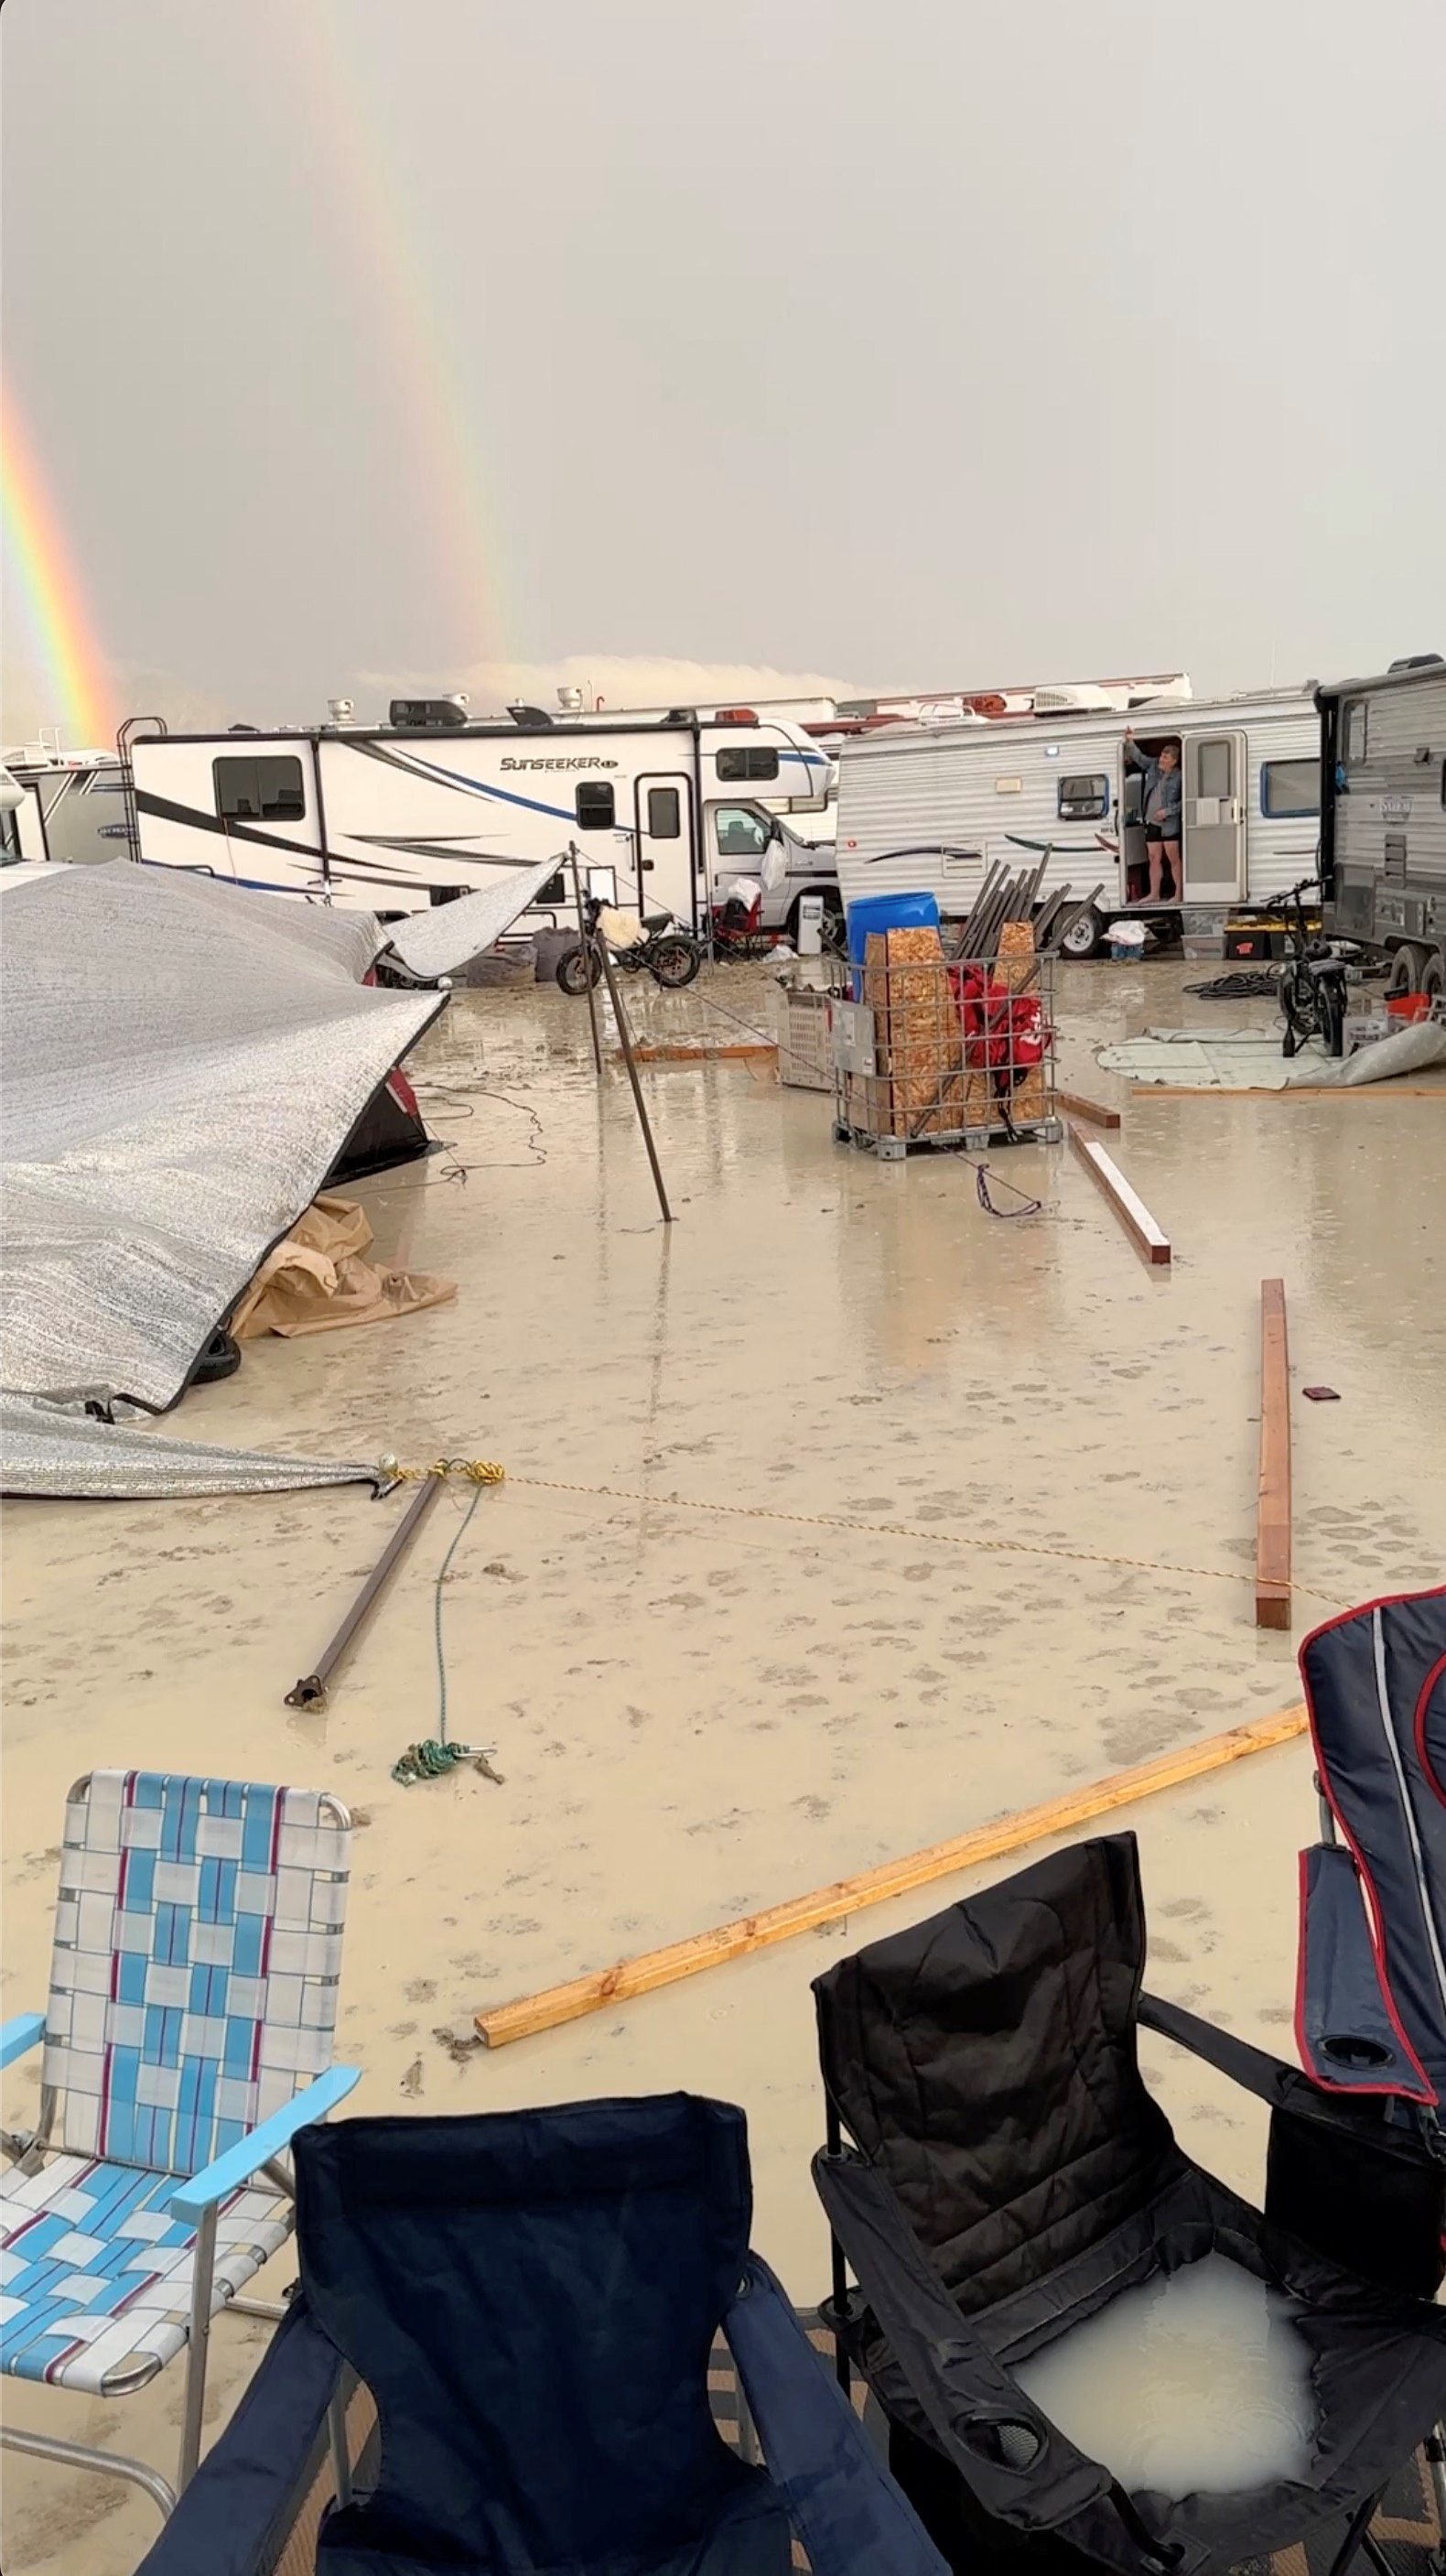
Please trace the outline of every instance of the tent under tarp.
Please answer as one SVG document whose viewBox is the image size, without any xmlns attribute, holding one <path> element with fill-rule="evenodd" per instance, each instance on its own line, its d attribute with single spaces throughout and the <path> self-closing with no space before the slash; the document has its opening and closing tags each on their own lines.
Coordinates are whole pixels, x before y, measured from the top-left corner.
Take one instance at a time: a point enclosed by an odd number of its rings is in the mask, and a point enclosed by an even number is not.
<svg viewBox="0 0 1446 2576">
<path fill-rule="evenodd" d="M 22 1395 L 124 1402 L 163 1412 L 181 1395 L 198 1355 L 268 1252 L 311 1201 L 379 1086 L 445 1004 L 436 994 L 383 991 L 361 983 L 384 937 L 376 921 L 124 860 L 13 888 L 4 900 L 3 1206 L 0 1210 L 0 1386 Z"/>
</svg>

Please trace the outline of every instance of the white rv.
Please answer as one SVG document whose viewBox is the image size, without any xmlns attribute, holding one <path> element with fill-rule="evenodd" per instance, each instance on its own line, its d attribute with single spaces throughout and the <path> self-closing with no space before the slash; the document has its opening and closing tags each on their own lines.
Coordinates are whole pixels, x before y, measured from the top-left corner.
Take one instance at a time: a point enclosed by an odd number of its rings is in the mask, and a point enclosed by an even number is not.
<svg viewBox="0 0 1446 2576">
<path fill-rule="evenodd" d="M 130 744 L 136 853 L 143 862 L 206 872 L 250 886 L 394 917 L 480 889 L 491 871 L 559 854 L 575 839 L 593 889 L 640 911 L 671 911 L 686 925 L 700 928 L 719 880 L 756 872 L 770 842 L 784 861 L 770 904 L 776 921 L 792 921 L 802 894 L 833 891 L 832 847 L 816 852 L 791 816 L 826 810 L 834 765 L 798 724 L 738 710 L 710 719 L 679 709 L 652 723 L 516 710 L 512 721 L 471 723 L 457 701 L 394 701 L 386 727 L 342 722 L 308 729 L 135 737 Z M 573 919 L 571 885 L 561 868 L 518 927 L 523 931 Z"/>
<path fill-rule="evenodd" d="M 32 863 L 99 864 L 124 856 L 129 838 L 125 808 L 123 766 L 114 754 L 94 751 L 66 757 L 38 743 L 5 752 L 5 768 L 21 794 L 8 819 L 4 837 L 7 857 Z"/>
<path fill-rule="evenodd" d="M 1038 709 L 1032 717 L 958 726 L 894 727 L 853 738 L 841 752 L 837 831 L 838 875 L 845 901 L 889 891 L 933 891 L 946 918 L 966 914 L 989 866 L 999 860 L 1018 870 L 1049 851 L 1043 891 L 1069 884 L 1078 897 L 1102 884 L 1096 908 L 1081 919 L 1065 944 L 1073 956 L 1092 955 L 1113 920 L 1137 914 L 1166 935 L 1215 929 L 1238 901 L 1274 898 L 1314 867 L 1319 834 L 1320 721 L 1311 693 L 1266 691 L 1214 702 L 1156 703 L 1111 711 Z M 1168 741 L 1180 747 L 1183 773 L 1183 885 L 1161 906 L 1149 905 L 1140 773 L 1126 758 L 1126 729 L 1147 757 Z"/>
</svg>

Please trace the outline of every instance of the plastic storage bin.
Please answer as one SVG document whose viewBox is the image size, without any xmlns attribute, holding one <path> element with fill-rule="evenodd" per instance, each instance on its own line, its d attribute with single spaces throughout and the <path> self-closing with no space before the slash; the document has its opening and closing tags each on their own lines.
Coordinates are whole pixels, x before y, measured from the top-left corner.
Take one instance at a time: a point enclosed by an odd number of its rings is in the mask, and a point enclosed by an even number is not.
<svg viewBox="0 0 1446 2576">
<path fill-rule="evenodd" d="M 862 975 L 868 936 L 899 928 L 927 927 L 938 929 L 940 915 L 937 900 L 931 892 L 883 894 L 858 899 L 848 909 L 847 920 L 849 957 L 852 968 L 853 999 L 862 1000 Z"/>
</svg>

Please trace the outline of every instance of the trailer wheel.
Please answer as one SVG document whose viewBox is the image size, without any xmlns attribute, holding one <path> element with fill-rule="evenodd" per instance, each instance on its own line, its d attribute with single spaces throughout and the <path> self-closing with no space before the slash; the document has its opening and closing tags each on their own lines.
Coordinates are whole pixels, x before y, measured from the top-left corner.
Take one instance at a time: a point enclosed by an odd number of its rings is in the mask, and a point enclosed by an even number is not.
<svg viewBox="0 0 1446 2576">
<path fill-rule="evenodd" d="M 1429 957 L 1421 973 L 1420 990 L 1434 1001 L 1439 1000 L 1446 994 L 1446 951 L 1438 950 Z"/>
<path fill-rule="evenodd" d="M 1426 952 L 1409 942 L 1404 942 L 1393 951 L 1386 988 L 1387 998 L 1409 995 L 1423 989 L 1423 977 L 1428 961 Z"/>
<path fill-rule="evenodd" d="M 1061 942 L 1061 954 L 1075 962 L 1081 962 L 1097 956 L 1103 944 L 1105 932 L 1104 918 L 1095 907 L 1091 906 L 1071 923 Z"/>
</svg>

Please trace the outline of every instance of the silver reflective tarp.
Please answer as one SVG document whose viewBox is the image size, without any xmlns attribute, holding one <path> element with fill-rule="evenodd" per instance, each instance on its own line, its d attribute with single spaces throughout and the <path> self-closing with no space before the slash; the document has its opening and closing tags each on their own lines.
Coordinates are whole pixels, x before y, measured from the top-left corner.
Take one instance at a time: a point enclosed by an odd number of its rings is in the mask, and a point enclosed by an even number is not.
<svg viewBox="0 0 1446 2576">
<path fill-rule="evenodd" d="M 499 940 L 538 894 L 543 884 L 566 864 L 557 856 L 521 869 L 511 869 L 478 891 L 390 925 L 386 934 L 393 952 L 408 972 L 428 981 L 457 971 Z"/>
<path fill-rule="evenodd" d="M 178 1397 L 201 1350 L 264 1256 L 310 1202 L 373 1091 L 444 1004 L 434 995 L 380 990 L 359 983 L 382 941 L 376 921 L 228 886 L 210 878 L 122 861 L 11 889 L 3 899 L 3 1202 L 0 1206 L 0 1387 L 54 1398 L 97 1393 L 164 1410 Z"/>
<path fill-rule="evenodd" d="M 0 1485 L 7 1494 L 56 1497 L 155 1500 L 292 1490 L 364 1482 L 379 1490 L 389 1480 L 379 1467 L 355 1461 L 311 1460 L 234 1450 L 176 1440 L 155 1429 L 131 1429 L 31 1398 L 0 1394 Z"/>
</svg>

